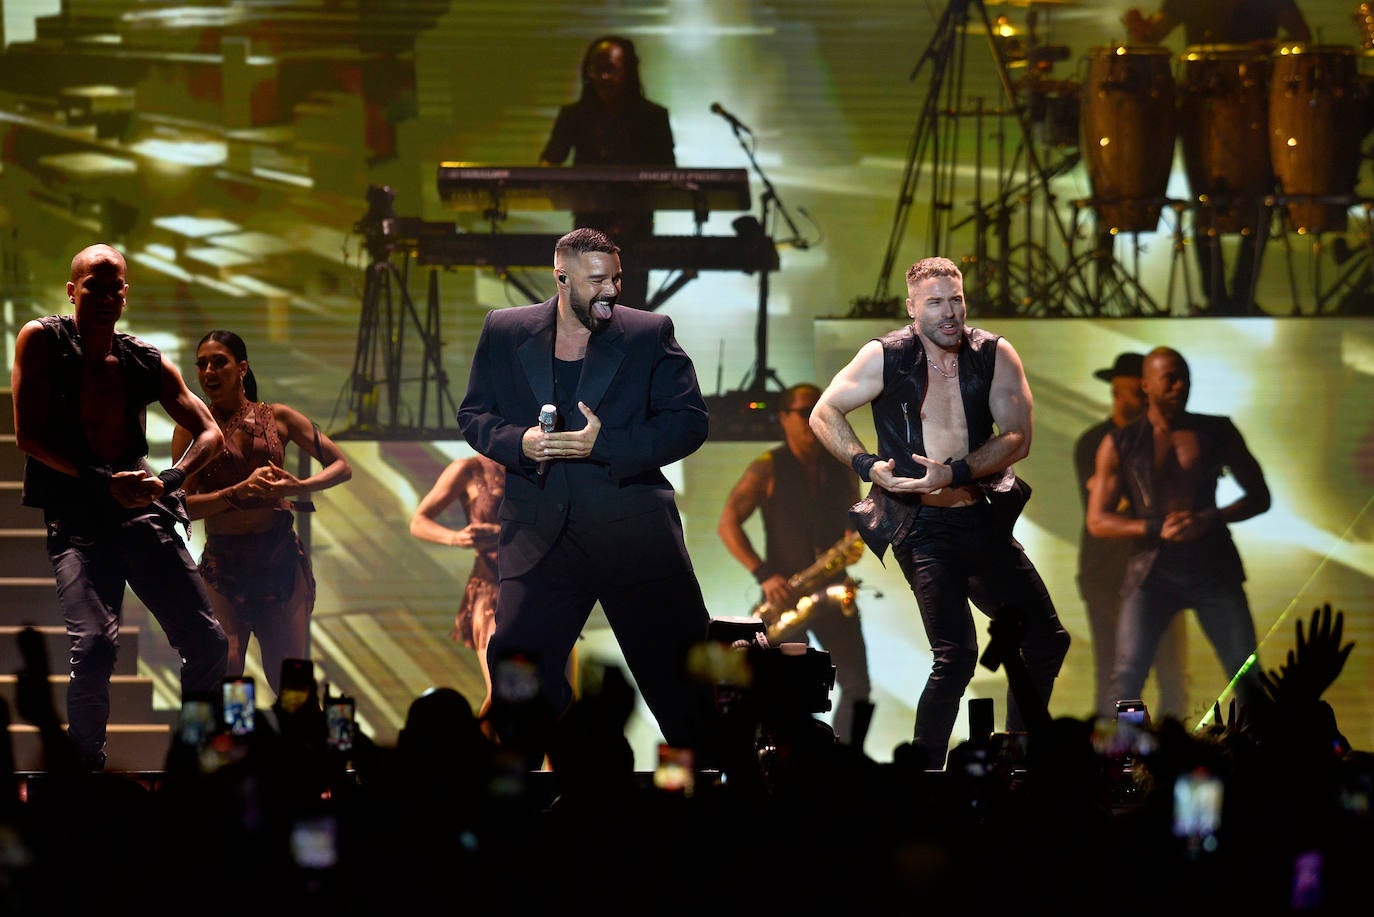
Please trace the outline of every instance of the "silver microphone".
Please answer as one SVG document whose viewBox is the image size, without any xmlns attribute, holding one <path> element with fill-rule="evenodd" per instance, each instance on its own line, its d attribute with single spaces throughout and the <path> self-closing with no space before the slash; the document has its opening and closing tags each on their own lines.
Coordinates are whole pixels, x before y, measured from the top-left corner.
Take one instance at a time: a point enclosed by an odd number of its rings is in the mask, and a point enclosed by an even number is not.
<svg viewBox="0 0 1374 917">
<path fill-rule="evenodd" d="M 546 403 L 542 405 L 538 417 L 538 422 L 542 433 L 554 433 L 557 423 L 557 409 L 555 404 Z M 538 465 L 538 474 L 542 476 L 546 471 L 547 461 L 540 461 Z"/>
</svg>

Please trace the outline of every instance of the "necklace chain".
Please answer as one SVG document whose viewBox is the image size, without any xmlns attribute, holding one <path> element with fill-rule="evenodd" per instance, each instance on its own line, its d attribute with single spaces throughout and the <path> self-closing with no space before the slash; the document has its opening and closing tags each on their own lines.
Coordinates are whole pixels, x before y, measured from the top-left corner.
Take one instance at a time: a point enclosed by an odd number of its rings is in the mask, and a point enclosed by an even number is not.
<svg viewBox="0 0 1374 917">
<path fill-rule="evenodd" d="M 939 364 L 937 359 L 933 358 L 927 358 L 930 365 L 943 377 L 947 379 L 954 379 L 958 377 L 957 365 L 957 355 L 952 366 L 954 373 L 947 373 Z"/>
</svg>

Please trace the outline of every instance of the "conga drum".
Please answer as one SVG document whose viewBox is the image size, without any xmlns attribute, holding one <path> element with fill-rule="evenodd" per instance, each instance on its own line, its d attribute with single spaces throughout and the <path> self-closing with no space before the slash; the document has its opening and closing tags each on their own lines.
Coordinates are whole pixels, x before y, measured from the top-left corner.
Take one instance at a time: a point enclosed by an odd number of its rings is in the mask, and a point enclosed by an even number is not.
<svg viewBox="0 0 1374 917">
<path fill-rule="evenodd" d="M 1129 232 L 1153 231 L 1157 228 L 1170 174 L 1176 134 L 1175 96 L 1170 52 L 1161 46 L 1117 46 L 1092 49 L 1081 88 L 1080 150 L 1090 181 L 1101 228 Z"/>
<path fill-rule="evenodd" d="M 1344 231 L 1348 225 L 1349 201 L 1331 200 L 1353 195 L 1361 159 L 1360 145 L 1367 116 L 1359 76 L 1359 59 L 1354 47 L 1294 44 L 1282 46 L 1273 53 L 1269 111 L 1271 159 L 1286 206 L 1288 225 L 1301 232 Z"/>
<path fill-rule="evenodd" d="M 1187 48 L 1181 60 L 1179 79 L 1179 131 L 1188 181 L 1193 198 L 1200 203 L 1194 218 L 1195 229 L 1233 234 L 1253 225 L 1275 185 L 1268 145 L 1270 62 L 1268 54 L 1248 45 L 1197 45 Z"/>
</svg>

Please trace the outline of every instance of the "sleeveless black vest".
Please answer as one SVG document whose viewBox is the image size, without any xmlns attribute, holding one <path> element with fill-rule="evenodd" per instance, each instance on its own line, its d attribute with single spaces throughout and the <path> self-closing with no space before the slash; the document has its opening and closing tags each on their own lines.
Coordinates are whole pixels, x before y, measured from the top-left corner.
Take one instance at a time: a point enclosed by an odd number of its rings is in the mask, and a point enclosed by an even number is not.
<svg viewBox="0 0 1374 917">
<path fill-rule="evenodd" d="M 82 351 L 74 317 L 53 315 L 39 319 L 47 333 L 43 339 L 48 349 L 49 382 L 51 390 L 47 416 L 44 420 L 45 437 L 60 444 L 59 448 L 79 465 L 105 464 L 97 460 L 85 439 L 80 420 L 80 389 L 82 374 Z M 110 465 L 116 471 L 141 468 L 148 449 L 142 418 L 146 406 L 161 399 L 161 354 L 157 348 L 127 333 L 115 332 L 111 352 L 118 358 L 127 386 L 126 414 L 124 421 L 128 431 L 128 452 Z M 26 458 L 21 503 L 27 506 L 55 508 L 64 506 L 118 508 L 108 491 L 94 492 L 87 483 L 63 474 L 31 456 Z"/>
<path fill-rule="evenodd" d="M 927 389 L 926 352 L 910 324 L 876 339 L 884 347 L 883 392 L 870 404 L 877 438 L 877 453 L 884 459 L 895 458 L 897 475 L 921 478 L 925 471 L 908 457 L 913 453 L 926 455 L 919 414 Z M 978 328 L 966 328 L 959 352 L 959 383 L 968 431 L 970 453 L 986 443 L 995 432 L 989 402 L 999 336 Z M 881 559 L 888 544 L 899 544 L 909 534 L 920 499 L 917 495 L 896 495 L 874 485 L 866 498 L 851 508 L 851 519 L 868 545 Z M 1006 517 L 1008 533 L 1031 491 L 1010 467 L 975 482 Z"/>
<path fill-rule="evenodd" d="M 770 566 L 788 578 L 810 566 L 818 556 L 842 538 L 847 527 L 847 509 L 854 501 L 857 491 L 853 471 L 823 455 L 818 470 L 820 475 L 816 490 L 812 492 L 806 470 L 784 443 L 768 452 L 773 471 L 773 492 L 761 505 L 766 539 L 766 558 Z M 834 582 L 843 581 L 843 571 L 830 580 Z"/>
</svg>

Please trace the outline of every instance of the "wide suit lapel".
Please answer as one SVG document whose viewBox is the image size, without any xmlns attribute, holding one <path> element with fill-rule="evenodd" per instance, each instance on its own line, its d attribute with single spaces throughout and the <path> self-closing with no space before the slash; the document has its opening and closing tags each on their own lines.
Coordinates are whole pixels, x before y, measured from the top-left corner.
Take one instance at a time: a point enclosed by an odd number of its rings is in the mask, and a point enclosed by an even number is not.
<svg viewBox="0 0 1374 917">
<path fill-rule="evenodd" d="M 517 349 L 517 356 L 537 404 L 552 403 L 554 396 L 553 355 L 556 327 L 557 301 L 556 296 L 545 303 L 530 325 L 528 339 Z"/>
<path fill-rule="evenodd" d="M 599 410 L 600 405 L 625 356 L 625 336 L 623 326 L 618 318 L 623 307 L 617 305 L 610 324 L 602 332 L 591 334 L 576 396 L 595 413 Z"/>
</svg>

